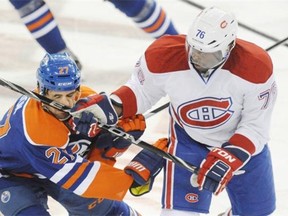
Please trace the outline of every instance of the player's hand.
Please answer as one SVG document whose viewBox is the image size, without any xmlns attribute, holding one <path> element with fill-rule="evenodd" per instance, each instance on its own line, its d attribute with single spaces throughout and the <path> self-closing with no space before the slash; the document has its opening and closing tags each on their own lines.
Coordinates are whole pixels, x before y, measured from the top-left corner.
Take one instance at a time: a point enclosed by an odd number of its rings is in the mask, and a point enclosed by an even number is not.
<svg viewBox="0 0 288 216">
<path fill-rule="evenodd" d="M 136 140 L 140 138 L 143 134 L 145 129 L 146 129 L 146 124 L 144 116 L 140 114 L 139 114 L 130 118 L 126 118 L 122 119 L 119 120 L 117 126 L 118 128 L 133 136 Z M 114 157 L 114 158 L 119 156 L 123 154 L 128 148 L 131 144 L 131 142 L 122 138 L 116 136 L 113 140 L 113 146 L 107 149 L 106 150 L 104 155 L 102 156 L 109 158 Z"/>
<path fill-rule="evenodd" d="M 94 137 L 99 133 L 99 129 L 97 126 L 97 122 L 94 117 L 94 115 L 90 112 L 82 112 L 79 117 L 76 117 L 76 116 L 69 119 L 68 123 L 73 131 L 85 135 L 89 137 Z"/>
<path fill-rule="evenodd" d="M 198 172 L 198 177 L 193 174 L 191 178 L 191 184 L 194 186 L 198 186 L 200 190 L 204 189 L 213 192 L 216 196 L 224 189 L 234 175 L 236 175 L 238 170 L 242 167 L 248 162 L 251 157 L 251 154 L 243 148 L 229 144 L 230 143 L 225 143 L 222 148 L 213 148 L 208 154 L 206 158 L 202 162 L 200 168 Z"/>
<path fill-rule="evenodd" d="M 118 116 L 113 106 L 109 97 L 106 93 L 99 93 L 101 94 L 97 94 L 89 96 L 88 97 L 79 99 L 76 103 L 71 109 L 70 114 L 74 117 L 81 118 L 81 113 L 84 112 L 91 112 L 97 120 L 98 121 L 104 124 L 110 125 L 114 126 L 117 122 L 118 120 Z M 77 128 L 77 123 L 76 126 Z"/>
<path fill-rule="evenodd" d="M 130 193 L 135 196 L 140 196 L 150 191 L 153 185 L 155 177 L 156 177 L 163 167 L 165 159 L 152 152 L 145 149 L 144 149 L 134 157 L 132 161 L 124 168 L 125 172 L 130 175 L 134 178 L 134 181 L 130 188 Z M 165 151 L 167 151 L 167 146 L 168 142 L 167 138 L 162 138 L 157 141 L 154 145 L 156 147 Z"/>
<path fill-rule="evenodd" d="M 102 133 L 99 137 L 97 141 L 98 145 L 97 144 L 97 148 L 101 148 L 105 149 L 102 155 L 105 158 L 115 158 L 123 154 L 128 148 L 131 144 L 131 142 L 120 137 L 115 136 L 112 134 Z M 143 134 L 146 127 L 146 124 L 144 116 L 140 114 L 139 114 L 129 118 L 120 119 L 117 125 L 118 129 L 120 129 L 133 136 L 136 140 L 140 138 Z"/>
</svg>

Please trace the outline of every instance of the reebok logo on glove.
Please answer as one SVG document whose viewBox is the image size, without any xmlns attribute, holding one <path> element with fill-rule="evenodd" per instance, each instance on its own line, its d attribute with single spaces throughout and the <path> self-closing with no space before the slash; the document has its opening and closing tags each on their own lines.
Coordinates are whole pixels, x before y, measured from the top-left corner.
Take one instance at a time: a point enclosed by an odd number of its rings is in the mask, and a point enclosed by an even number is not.
<svg viewBox="0 0 288 216">
<path fill-rule="evenodd" d="M 110 122 L 115 122 L 115 118 L 113 114 L 114 113 L 109 112 L 109 118 Z M 116 119 L 116 121 L 117 121 L 117 120 Z"/>
</svg>

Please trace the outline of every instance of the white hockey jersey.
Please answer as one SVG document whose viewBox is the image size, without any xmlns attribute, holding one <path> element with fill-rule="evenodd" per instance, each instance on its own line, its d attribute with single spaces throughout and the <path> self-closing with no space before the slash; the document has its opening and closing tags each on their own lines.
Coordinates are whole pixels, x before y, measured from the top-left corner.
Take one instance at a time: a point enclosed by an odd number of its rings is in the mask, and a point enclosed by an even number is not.
<svg viewBox="0 0 288 216">
<path fill-rule="evenodd" d="M 269 128 L 273 109 L 277 93 L 276 83 L 274 79 L 272 62 L 266 51 L 254 44 L 237 38 L 236 44 L 224 66 L 211 72 L 207 78 L 203 78 L 193 67 L 189 67 L 185 45 L 185 35 L 165 36 L 155 41 L 151 44 L 137 63 L 134 71 L 128 82 L 113 93 L 114 97 L 120 99 L 123 105 L 123 115 L 128 116 L 138 113 L 143 113 L 149 109 L 164 96 L 168 95 L 170 100 L 170 115 L 186 132 L 190 137 L 199 142 L 207 145 L 220 147 L 223 143 L 228 142 L 243 147 L 254 155 L 260 152 L 269 139 Z"/>
</svg>

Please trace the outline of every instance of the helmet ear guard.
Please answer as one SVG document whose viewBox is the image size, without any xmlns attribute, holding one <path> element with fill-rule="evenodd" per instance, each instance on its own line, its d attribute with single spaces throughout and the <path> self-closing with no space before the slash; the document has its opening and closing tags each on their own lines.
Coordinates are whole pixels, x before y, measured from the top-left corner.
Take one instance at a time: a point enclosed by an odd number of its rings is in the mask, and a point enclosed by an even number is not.
<svg viewBox="0 0 288 216">
<path fill-rule="evenodd" d="M 76 90 L 80 85 L 80 80 L 81 74 L 75 62 L 68 53 L 59 53 L 55 54 L 46 54 L 42 60 L 41 59 L 40 65 L 37 71 L 37 85 L 39 89 L 40 94 L 45 95 L 47 92 L 47 90 L 58 91 L 67 91 Z"/>
<path fill-rule="evenodd" d="M 231 51 L 234 47 L 237 33 L 238 25 L 234 15 L 232 13 L 228 13 L 220 9 L 214 7 L 210 7 L 203 10 L 196 18 L 190 27 L 186 39 L 186 48 L 188 55 L 189 60 L 189 64 L 198 64 L 193 62 L 193 55 L 192 57 L 193 50 L 197 52 L 209 55 L 214 55 L 214 60 L 217 58 L 218 62 L 211 63 L 207 69 L 215 67 L 225 62 Z"/>
</svg>

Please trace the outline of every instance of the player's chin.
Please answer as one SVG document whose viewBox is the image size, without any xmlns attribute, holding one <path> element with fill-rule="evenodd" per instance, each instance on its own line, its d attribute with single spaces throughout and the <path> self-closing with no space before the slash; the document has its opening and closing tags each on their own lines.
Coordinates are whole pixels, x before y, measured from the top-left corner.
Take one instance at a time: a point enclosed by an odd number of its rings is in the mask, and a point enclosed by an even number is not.
<svg viewBox="0 0 288 216">
<path fill-rule="evenodd" d="M 57 119 L 61 120 L 65 120 L 70 117 L 69 113 L 64 112 L 60 112 L 56 114 L 54 114 Z"/>
<path fill-rule="evenodd" d="M 204 66 L 202 66 L 198 64 L 194 64 L 194 66 L 198 71 L 203 72 L 201 71 L 206 71 L 209 69 L 202 67 Z"/>
</svg>

